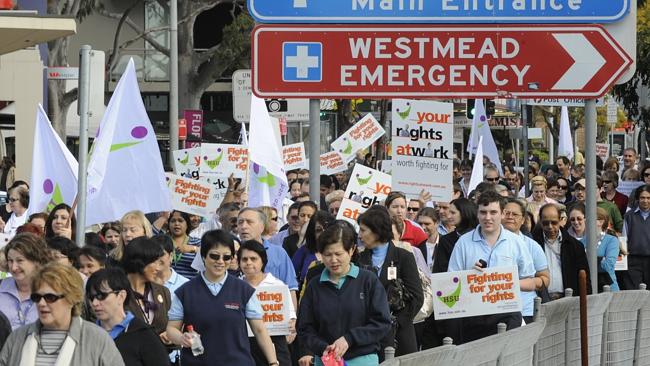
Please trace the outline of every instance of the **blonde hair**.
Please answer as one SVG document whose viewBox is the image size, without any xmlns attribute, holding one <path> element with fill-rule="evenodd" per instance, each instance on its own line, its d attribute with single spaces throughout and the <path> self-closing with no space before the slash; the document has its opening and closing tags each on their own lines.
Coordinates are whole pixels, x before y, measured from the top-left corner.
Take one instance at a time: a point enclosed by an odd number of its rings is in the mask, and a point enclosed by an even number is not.
<svg viewBox="0 0 650 366">
<path fill-rule="evenodd" d="M 61 264 L 57 262 L 51 262 L 43 267 L 37 272 L 32 281 L 32 291 L 36 292 L 41 286 L 46 285 L 50 287 L 55 291 L 63 295 L 64 299 L 72 305 L 71 316 L 80 316 L 84 297 L 83 288 L 83 281 L 80 274 L 74 267 Z"/>
<path fill-rule="evenodd" d="M 532 178 L 530 182 L 531 184 L 531 186 L 544 186 L 545 188 L 547 187 L 547 183 L 546 179 L 542 176 L 536 176 Z"/>
<path fill-rule="evenodd" d="M 274 212 L 277 216 L 277 210 L 274 208 L 270 206 L 261 206 L 257 208 L 264 213 L 265 217 L 264 224 L 264 230 L 262 234 L 264 236 L 266 236 L 274 234 L 271 230 L 271 223 Z"/>
<path fill-rule="evenodd" d="M 150 238 L 153 237 L 153 230 L 151 225 L 149 221 L 145 216 L 143 212 L 139 210 L 134 210 L 128 212 L 123 216 L 119 222 L 121 229 L 126 221 L 133 221 L 142 226 L 144 230 L 146 238 Z M 118 260 L 121 260 L 123 254 L 124 248 L 124 241 L 121 237 L 119 244 L 111 251 L 110 256 Z M 120 231 L 120 236 L 122 234 Z"/>
</svg>

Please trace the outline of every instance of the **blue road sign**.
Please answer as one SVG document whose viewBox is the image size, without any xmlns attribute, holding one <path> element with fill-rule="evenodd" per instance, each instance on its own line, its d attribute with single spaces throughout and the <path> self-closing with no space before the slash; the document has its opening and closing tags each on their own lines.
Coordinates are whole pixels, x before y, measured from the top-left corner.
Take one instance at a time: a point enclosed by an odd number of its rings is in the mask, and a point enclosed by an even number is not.
<svg viewBox="0 0 650 366">
<path fill-rule="evenodd" d="M 249 13 L 259 22 L 268 23 L 426 23 L 610 23 L 620 20 L 629 12 L 630 0 L 248 0 Z"/>
</svg>

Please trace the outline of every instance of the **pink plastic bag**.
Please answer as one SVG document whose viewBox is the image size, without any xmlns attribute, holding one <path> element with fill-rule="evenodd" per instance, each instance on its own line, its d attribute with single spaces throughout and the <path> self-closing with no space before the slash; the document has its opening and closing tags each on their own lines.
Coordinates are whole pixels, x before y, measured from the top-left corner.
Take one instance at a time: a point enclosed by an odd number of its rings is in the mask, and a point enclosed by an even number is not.
<svg viewBox="0 0 650 366">
<path fill-rule="evenodd" d="M 342 358 L 338 361 L 336 360 L 336 356 L 334 352 L 331 352 L 326 355 L 322 357 L 321 358 L 321 362 L 322 360 L 324 366 L 345 366 L 347 365 L 343 359 Z"/>
</svg>

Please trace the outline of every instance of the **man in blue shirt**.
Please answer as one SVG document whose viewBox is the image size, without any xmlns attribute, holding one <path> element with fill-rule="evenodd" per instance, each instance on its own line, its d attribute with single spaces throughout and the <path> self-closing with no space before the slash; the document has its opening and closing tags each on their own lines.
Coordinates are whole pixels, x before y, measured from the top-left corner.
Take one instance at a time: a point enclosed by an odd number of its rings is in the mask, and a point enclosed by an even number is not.
<svg viewBox="0 0 650 366">
<path fill-rule="evenodd" d="M 629 211 L 625 214 L 624 221 L 623 236 L 627 237 L 628 243 L 628 269 L 623 278 L 623 282 L 624 288 L 629 290 L 638 289 L 641 283 L 648 283 L 650 280 L 650 245 L 648 242 L 650 238 L 650 224 L 648 218 L 650 215 L 650 185 L 646 185 L 639 188 L 636 192 L 638 195 L 638 207 Z"/>
<path fill-rule="evenodd" d="M 532 259 L 521 238 L 505 229 L 501 226 L 502 214 L 505 204 L 504 198 L 491 189 L 481 194 L 478 203 L 478 211 L 479 227 L 461 236 L 455 246 L 450 259 L 448 268 L 449 272 L 475 269 L 483 272 L 481 261 L 485 262 L 487 267 L 494 267 L 517 266 L 520 280 L 520 290 L 525 291 L 533 291 L 535 287 L 535 270 Z M 463 318 L 462 322 L 460 339 L 457 343 L 465 343 L 497 333 L 497 323 L 504 322 L 509 330 L 521 326 L 522 316 L 521 312 L 509 313 Z"/>
</svg>

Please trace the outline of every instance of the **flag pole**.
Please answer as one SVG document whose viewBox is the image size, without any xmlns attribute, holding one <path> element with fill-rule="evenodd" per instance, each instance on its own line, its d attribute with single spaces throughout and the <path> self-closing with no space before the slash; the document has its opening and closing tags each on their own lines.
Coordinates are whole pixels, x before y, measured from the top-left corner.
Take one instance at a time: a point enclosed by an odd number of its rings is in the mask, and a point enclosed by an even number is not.
<svg viewBox="0 0 650 366">
<path fill-rule="evenodd" d="M 78 114 L 80 118 L 79 135 L 78 191 L 73 203 L 72 212 L 78 207 L 75 240 L 77 246 L 83 246 L 85 239 L 85 229 L 87 184 L 88 132 L 88 126 L 90 111 L 89 105 L 90 91 L 90 68 L 92 53 L 91 45 L 82 45 L 80 52 L 79 99 L 78 107 L 79 106 Z M 77 205 L 80 200 L 81 204 Z"/>
</svg>

